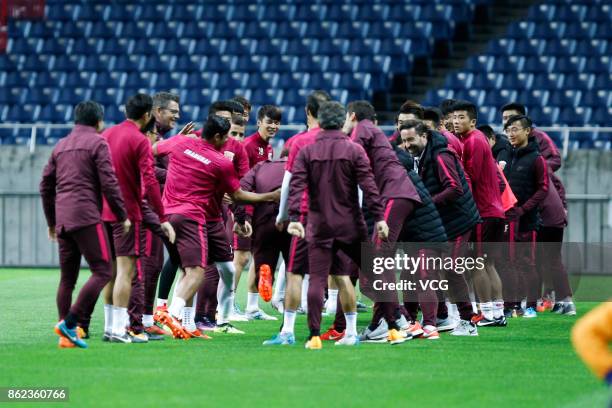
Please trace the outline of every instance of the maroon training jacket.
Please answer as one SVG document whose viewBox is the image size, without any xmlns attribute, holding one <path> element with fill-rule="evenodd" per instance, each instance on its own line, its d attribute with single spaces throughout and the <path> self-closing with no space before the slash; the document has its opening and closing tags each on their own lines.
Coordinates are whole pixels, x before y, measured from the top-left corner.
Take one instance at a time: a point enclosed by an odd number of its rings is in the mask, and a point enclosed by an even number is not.
<svg viewBox="0 0 612 408">
<path fill-rule="evenodd" d="M 309 192 L 309 208 L 306 238 L 309 243 L 322 247 L 330 247 L 335 240 L 346 244 L 367 240 L 367 229 L 358 200 L 358 186 L 362 188 L 368 210 L 376 221 L 384 220 L 382 199 L 376 186 L 369 161 L 363 147 L 349 140 L 341 130 L 322 130 L 316 137 L 315 143 L 302 148 L 293 167 L 289 198 L 289 220 L 298 221 L 300 217 L 301 200 L 303 192 L 307 188 Z"/>
<path fill-rule="evenodd" d="M 72 231 L 101 222 L 102 200 L 102 194 L 106 199 L 113 212 L 119 220 L 126 220 L 127 214 L 121 192 L 112 164 L 108 146 L 104 138 L 99 135 L 93 127 L 76 125 L 70 134 L 58 142 L 44 170 L 40 184 L 40 193 L 47 222 L 50 227 L 55 226 L 58 233 Z"/>
</svg>

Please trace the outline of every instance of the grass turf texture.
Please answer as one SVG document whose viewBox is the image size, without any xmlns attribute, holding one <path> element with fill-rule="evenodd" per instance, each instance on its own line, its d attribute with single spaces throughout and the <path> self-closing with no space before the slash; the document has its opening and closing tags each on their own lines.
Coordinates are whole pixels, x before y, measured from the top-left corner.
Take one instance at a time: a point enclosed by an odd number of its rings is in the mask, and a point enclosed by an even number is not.
<svg viewBox="0 0 612 408">
<path fill-rule="evenodd" d="M 0 271 L 0 295 L 3 327 L 0 333 L 0 387 L 69 387 L 70 403 L 55 403 L 51 406 L 248 406 L 252 407 L 341 405 L 355 407 L 393 406 L 496 407 L 588 407 L 605 406 L 608 391 L 587 370 L 577 358 L 569 343 L 569 332 L 576 318 L 541 313 L 537 319 L 511 319 L 507 328 L 481 328 L 479 338 L 454 338 L 444 333 L 439 341 L 413 340 L 398 346 L 363 344 L 356 348 L 340 348 L 327 341 L 321 351 L 305 350 L 306 317 L 298 317 L 296 325 L 298 344 L 292 347 L 269 348 L 260 344 L 278 330 L 279 322 L 261 321 L 235 324 L 248 333 L 244 336 L 213 334 L 213 341 L 181 341 L 169 339 L 147 344 L 110 344 L 101 342 L 103 315 L 100 301 L 93 318 L 88 350 L 57 348 L 57 337 L 52 330 L 56 317 L 55 294 L 60 272 L 55 270 L 4 269 Z M 581 316 L 596 303 L 578 303 L 578 311 Z M 370 317 L 369 313 L 359 315 L 359 327 L 365 326 Z M 90 275 L 86 270 L 81 276 L 80 285 Z M 31 403 L 18 405 L 45 406 L 49 403 Z M 328 316 L 323 323 L 324 330 L 332 321 Z M 237 299 L 246 299 L 243 287 Z"/>
</svg>

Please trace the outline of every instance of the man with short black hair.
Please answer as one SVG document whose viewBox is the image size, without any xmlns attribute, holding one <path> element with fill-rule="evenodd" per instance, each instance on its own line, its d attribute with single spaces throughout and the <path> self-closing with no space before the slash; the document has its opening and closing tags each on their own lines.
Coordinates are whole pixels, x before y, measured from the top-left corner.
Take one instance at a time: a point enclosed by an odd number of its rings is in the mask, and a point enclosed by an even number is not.
<svg viewBox="0 0 612 408">
<path fill-rule="evenodd" d="M 132 283 L 137 267 L 137 258 L 143 255 L 142 211 L 141 207 L 144 197 L 160 220 L 162 229 L 172 243 L 174 239 L 174 231 L 165 215 L 161 197 L 159 184 L 155 176 L 151 143 L 141 131 L 151 120 L 153 100 L 148 94 L 138 94 L 129 98 L 125 106 L 127 120 L 106 130 L 102 135 L 108 143 L 113 164 L 126 206 L 128 216 L 133 224 L 130 233 L 125 234 L 117 216 L 107 202 L 103 202 L 102 218 L 112 233 L 117 266 L 116 275 L 107 286 L 105 293 L 105 338 L 114 342 L 129 343 L 133 340 L 126 332 L 128 316 L 127 309 L 129 301 Z"/>
<path fill-rule="evenodd" d="M 112 278 L 112 257 L 108 236 L 101 219 L 102 201 L 103 196 L 115 215 L 122 233 L 127 233 L 131 226 L 112 163 L 108 146 L 99 133 L 103 128 L 103 107 L 94 101 L 82 101 L 75 108 L 75 126 L 69 135 L 59 141 L 43 171 L 40 191 L 50 239 L 58 242 L 61 276 L 57 294 L 57 304 L 60 322 L 55 326 L 55 331 L 60 337 L 60 347 L 88 347 L 77 333 L 77 324 L 82 319 L 88 319 L 103 288 Z M 82 288 L 75 303 L 71 305 L 72 294 L 78 278 L 82 255 L 87 260 L 92 274 Z"/>
<path fill-rule="evenodd" d="M 322 130 L 313 144 L 303 147 L 297 156 L 291 181 L 289 199 L 290 223 L 287 230 L 290 234 L 308 239 L 309 247 L 309 260 L 310 282 L 308 293 L 308 318 L 310 334 L 306 349 L 321 349 L 320 327 L 324 290 L 335 253 L 340 250 L 347 254 L 358 266 L 361 261 L 361 242 L 367 242 L 367 228 L 358 201 L 358 185 L 362 188 L 368 208 L 377 221 L 376 228 L 379 239 L 384 240 L 388 237 L 389 228 L 384 220 L 382 201 L 378 192 L 370 166 L 362 147 L 348 140 L 341 130 L 346 118 L 346 111 L 339 102 L 324 102 L 319 109 L 318 118 Z M 342 345 L 355 345 L 359 343 L 356 330 L 356 308 L 354 288 L 348 276 L 333 275 L 340 292 L 340 297 L 347 322 L 346 335 L 335 344 Z M 307 234 L 300 220 L 303 211 L 301 198 L 307 187 L 309 191 L 309 224 Z"/>
<path fill-rule="evenodd" d="M 400 107 L 395 119 L 396 128 L 393 133 L 389 138 L 389 142 L 396 145 L 400 142 L 399 137 L 399 130 L 403 123 L 410 120 L 422 120 L 423 118 L 424 111 L 422 106 L 416 102 L 411 100 L 406 100 Z"/>
<path fill-rule="evenodd" d="M 442 114 L 441 119 L 442 126 L 449 132 L 454 133 L 454 128 L 452 123 L 453 119 L 452 113 L 453 113 L 452 107 L 457 101 L 454 99 L 445 99 L 439 104 L 439 108 Z"/>
<path fill-rule="evenodd" d="M 552 242 L 548 244 L 543 244 L 542 247 L 553 248 L 560 250 L 563 237 L 563 230 L 567 223 L 567 202 L 565 196 L 565 188 L 561 180 L 555 173 L 561 166 L 561 155 L 553 140 L 544 132 L 532 126 L 531 135 L 537 140 L 540 153 L 546 161 L 549 167 L 549 175 L 554 188 L 549 188 L 549 192 L 541 205 L 543 226 L 538 231 L 538 242 Z M 550 308 L 553 302 L 555 312 L 564 311 L 570 314 L 575 313 L 575 309 L 572 299 L 572 293 L 567 278 L 567 273 L 557 253 L 551 253 L 540 258 L 544 262 L 539 262 L 538 266 L 545 276 L 551 276 L 553 283 L 546 279 L 545 284 L 547 290 L 552 286 L 556 287 L 555 293 L 561 300 L 555 303 L 548 292 L 546 292 L 543 301 L 546 305 L 542 308 Z M 502 117 L 502 124 L 505 124 L 510 117 L 516 115 L 525 115 L 526 109 L 524 105 L 515 102 L 504 105 L 501 109 Z M 558 201 L 562 203 L 562 208 L 558 206 Z"/>
<path fill-rule="evenodd" d="M 242 116 L 245 122 L 245 125 L 248 124 L 250 117 L 250 113 L 252 109 L 252 106 L 248 99 L 241 95 L 236 95 L 231 99 L 239 103 L 243 106 L 244 111 L 242 114 Z"/>
<path fill-rule="evenodd" d="M 306 240 L 297 236 L 292 236 L 289 257 L 285 262 L 286 266 L 286 286 L 283 317 L 283 324 L 280 332 L 271 339 L 264 342 L 264 345 L 288 345 L 295 343 L 294 332 L 296 314 L 301 302 L 306 304 L 302 291 L 307 289 L 309 280 L 308 269 L 308 252 Z M 331 100 L 331 96 L 326 91 L 320 90 L 315 90 L 307 96 L 305 108 L 307 123 L 307 130 L 297 134 L 288 139 L 283 148 L 288 157 L 283 178 L 278 214 L 276 220 L 278 230 L 284 230 L 289 217 L 288 203 L 290 186 L 295 159 L 303 147 L 313 144 L 320 131 L 318 116 L 319 109 L 322 104 Z M 301 212 L 299 220 L 303 225 L 307 225 L 308 207 L 308 188 L 301 199 Z"/>
<path fill-rule="evenodd" d="M 503 128 L 509 136 L 513 149 L 510 161 L 505 168 L 504 172 L 512 190 L 518 200 L 514 207 L 506 212 L 511 241 L 519 243 L 516 247 L 516 257 L 510 260 L 514 270 L 513 276 L 522 280 L 523 285 L 517 285 L 516 280 L 511 283 L 512 288 L 510 302 L 514 303 L 515 308 L 519 307 L 521 301 L 526 294 L 527 302 L 523 317 L 528 318 L 537 317 L 536 308 L 541 289 L 541 284 L 535 266 L 535 253 L 536 233 L 541 224 L 541 219 L 538 208 L 546 196 L 549 188 L 548 166 L 539 151 L 537 140 L 531 135 L 532 123 L 526 115 L 516 115 L 510 117 Z"/>
<path fill-rule="evenodd" d="M 363 147 L 371 164 L 377 187 L 382 197 L 385 208 L 384 219 L 390 227 L 388 243 L 396 243 L 401 232 L 416 207 L 422 204 L 418 191 L 409 178 L 387 139 L 382 131 L 374 125 L 375 111 L 373 106 L 369 102 L 361 100 L 349 103 L 347 110 L 347 116 L 343 130 L 348 133 L 353 141 Z M 396 302 L 375 302 L 375 312 L 369 326 L 361 336 L 362 340 L 374 340 L 371 333 L 378 333 L 377 329 L 380 325 L 387 326 L 386 338 L 392 344 L 397 344 L 405 340 L 395 319 L 395 311 L 400 305 Z M 422 107 L 408 100 L 402 107 L 405 112 L 399 115 L 402 124 L 408 121 L 404 118 L 409 115 L 422 117 Z M 428 326 L 425 331 L 424 336 L 437 335 L 434 322 L 433 328 Z M 434 307 L 434 316 L 436 311 L 434 305 L 428 302 L 425 308 Z M 379 322 L 382 316 L 387 324 Z"/>
<path fill-rule="evenodd" d="M 245 139 L 243 145 L 247 153 L 249 160 L 249 167 L 252 168 L 258 163 L 267 160 L 273 160 L 273 149 L 270 143 L 270 139 L 274 137 L 280 128 L 282 117 L 282 111 L 278 106 L 270 105 L 264 105 L 258 110 L 257 119 L 257 124 L 258 128 L 256 132 Z M 251 239 L 237 236 L 235 236 L 234 244 L 235 248 L 234 261 L 236 269 L 242 271 L 249 261 L 251 248 Z M 245 311 L 248 318 L 255 320 L 276 320 L 276 318 L 268 315 L 259 308 L 259 293 L 247 292 L 247 305 Z M 254 278 L 255 274 L 254 266 L 251 266 L 248 273 L 250 282 Z M 247 212 L 252 212 L 252 208 L 247 207 Z"/>
<path fill-rule="evenodd" d="M 411 121 L 404 124 L 401 129 L 401 136 L 407 148 L 418 161 L 418 172 L 431 195 L 443 222 L 452 250 L 451 255 L 455 258 L 464 255 L 472 230 L 480 220 L 480 216 L 463 171 L 463 167 L 446 140 L 441 134 L 416 121 Z M 463 275 L 450 271 L 446 274 L 453 300 L 457 304 L 461 320 L 460 325 L 457 329 L 450 327 L 454 335 L 477 335 L 477 327 L 470 321 L 473 316 L 467 283 Z"/>
<path fill-rule="evenodd" d="M 452 133 L 447 130 L 442 124 L 442 112 L 438 108 L 434 107 L 429 107 L 424 110 L 423 122 L 427 125 L 430 129 L 438 131 L 446 138 L 451 149 L 457 156 L 460 160 L 463 152 L 463 145 L 461 141 Z"/>
<path fill-rule="evenodd" d="M 483 243 L 502 242 L 504 212 L 501 197 L 501 190 L 499 185 L 503 183 L 489 145 L 483 133 L 476 129 L 477 115 L 477 108 L 473 103 L 466 101 L 457 101 L 448 109 L 452 110 L 454 133 L 462 139 L 464 148 L 462 159 L 465 172 L 481 217 L 483 221 L 474 228 L 472 239 L 476 244 L 476 256 L 483 256 Z M 476 268 L 472 271 L 475 290 L 479 298 L 482 317 L 491 323 L 503 316 L 502 284 L 495 268 L 495 259 L 499 257 L 499 244 L 492 244 L 485 247 L 488 256 L 483 269 Z"/>
<path fill-rule="evenodd" d="M 491 126 L 487 125 L 481 125 L 476 128 L 479 130 L 486 136 L 490 146 L 491 146 L 493 156 L 496 161 L 500 164 L 503 169 L 507 163 L 511 154 L 512 147 L 510 143 L 505 135 L 496 133 Z"/>
<path fill-rule="evenodd" d="M 160 321 L 171 329 L 175 337 L 185 338 L 191 336 L 187 332 L 197 332 L 192 316 L 184 313 L 186 307 L 192 308 L 193 297 L 200 286 L 204 276 L 204 269 L 208 263 L 207 244 L 205 221 L 206 206 L 218 193 L 227 193 L 236 201 L 250 203 L 277 201 L 280 193 L 257 194 L 245 192 L 240 187 L 233 165 L 217 150 L 226 143 L 230 125 L 227 119 L 214 115 L 208 117 L 202 131 L 202 138 L 195 138 L 179 135 L 156 144 L 154 149 L 158 155 L 170 155 L 170 164 L 164 194 L 164 202 L 172 224 L 176 226 L 177 234 L 176 249 L 179 255 L 184 272 L 168 310 L 160 312 Z M 216 331 L 223 332 L 237 332 L 229 323 L 229 316 L 231 309 L 231 293 L 233 289 L 233 274 L 227 262 L 218 262 L 217 266 L 222 274 L 223 285 L 221 285 L 219 298 L 224 300 L 219 306 L 219 319 Z M 181 327 L 180 319 L 185 320 L 186 327 Z"/>
</svg>

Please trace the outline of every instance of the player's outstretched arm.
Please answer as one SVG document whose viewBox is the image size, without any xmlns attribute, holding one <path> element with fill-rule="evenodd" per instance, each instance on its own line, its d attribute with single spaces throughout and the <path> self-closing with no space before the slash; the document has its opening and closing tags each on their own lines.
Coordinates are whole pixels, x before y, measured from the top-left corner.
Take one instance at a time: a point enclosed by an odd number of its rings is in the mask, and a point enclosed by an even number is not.
<svg viewBox="0 0 612 408">
<path fill-rule="evenodd" d="M 239 189 L 232 193 L 231 196 L 234 201 L 240 203 L 253 204 L 265 202 L 278 202 L 280 199 L 280 189 L 267 193 L 254 193 L 242 190 L 240 187 Z"/>
</svg>

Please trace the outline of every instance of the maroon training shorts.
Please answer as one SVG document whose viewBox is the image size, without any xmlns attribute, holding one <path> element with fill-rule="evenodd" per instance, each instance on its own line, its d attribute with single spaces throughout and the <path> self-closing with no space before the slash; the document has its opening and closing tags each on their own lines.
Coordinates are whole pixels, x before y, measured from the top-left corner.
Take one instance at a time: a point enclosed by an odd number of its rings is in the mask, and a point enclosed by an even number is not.
<svg viewBox="0 0 612 408">
<path fill-rule="evenodd" d="M 208 251 L 208 264 L 211 264 L 215 262 L 233 262 L 233 253 L 231 244 L 228 239 L 226 231 L 226 227 L 222 220 L 215 222 L 210 222 L 206 224 L 206 228 Z"/>
<path fill-rule="evenodd" d="M 175 245 L 177 249 L 181 262 L 182 268 L 195 267 L 205 267 L 207 263 L 207 234 L 205 225 L 179 214 L 170 214 L 169 221 L 172 225 L 175 231 L 176 235 Z"/>
</svg>

